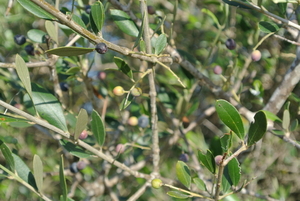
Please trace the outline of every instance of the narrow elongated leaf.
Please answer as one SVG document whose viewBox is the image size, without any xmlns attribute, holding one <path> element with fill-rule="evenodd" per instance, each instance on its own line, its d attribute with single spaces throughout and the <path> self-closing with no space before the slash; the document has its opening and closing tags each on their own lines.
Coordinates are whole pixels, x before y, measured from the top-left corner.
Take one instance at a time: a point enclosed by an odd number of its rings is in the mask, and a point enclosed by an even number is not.
<svg viewBox="0 0 300 201">
<path fill-rule="evenodd" d="M 103 142 L 104 144 L 106 134 L 104 124 L 100 116 L 97 111 L 93 110 L 92 115 L 92 120 L 91 125 L 92 131 L 96 139 L 97 143 L 101 146 L 103 146 Z"/>
<path fill-rule="evenodd" d="M 128 14 L 123 11 L 114 9 L 111 9 L 110 12 L 111 12 L 111 16 L 114 21 L 119 28 L 125 33 L 129 35 L 134 37 L 138 37 L 139 32 L 136 26 L 129 16 Z"/>
<path fill-rule="evenodd" d="M 183 162 L 182 161 L 178 161 L 176 165 L 176 173 L 177 177 L 182 184 L 188 188 L 190 188 L 191 183 L 191 179 L 190 170 L 188 166 Z"/>
<path fill-rule="evenodd" d="M 57 48 L 51 49 L 45 52 L 51 54 L 52 54 L 60 56 L 76 56 L 86 54 L 91 52 L 94 51 L 94 48 L 90 48 L 74 47 L 61 47 Z"/>
<path fill-rule="evenodd" d="M 241 169 L 238 161 L 236 158 L 234 158 L 228 163 L 227 167 L 228 169 L 228 173 L 230 177 L 232 184 L 232 185 L 237 186 L 239 182 L 241 173 Z"/>
<path fill-rule="evenodd" d="M 65 118 L 60 104 L 56 97 L 43 88 L 39 85 L 32 83 L 32 100 L 36 109 L 36 110 L 41 117 L 46 120 L 51 124 L 64 131 L 67 131 L 67 127 Z"/>
<path fill-rule="evenodd" d="M 77 120 L 75 130 L 74 139 L 77 140 L 80 135 L 84 129 L 85 129 L 88 122 L 88 115 L 86 110 L 85 109 L 81 109 L 77 118 Z"/>
<path fill-rule="evenodd" d="M 86 25 L 85 24 L 81 18 L 76 15 L 73 14 L 69 12 L 65 13 L 70 16 L 72 16 L 72 20 L 79 25 L 85 29 L 87 29 Z"/>
<path fill-rule="evenodd" d="M 14 157 L 15 169 L 19 177 L 25 181 L 27 183 L 37 190 L 38 190 L 36 184 L 34 177 L 32 173 L 28 167 L 19 156 L 13 153 L 12 152 L 13 159 Z"/>
<path fill-rule="evenodd" d="M 33 164 L 34 177 L 36 182 L 37 187 L 40 193 L 41 191 L 42 193 L 43 187 L 43 164 L 39 156 L 38 155 L 34 155 Z"/>
<path fill-rule="evenodd" d="M 60 184 L 62 191 L 62 195 L 60 200 L 63 201 L 67 201 L 67 188 L 66 181 L 64 173 L 64 162 L 63 155 L 61 155 L 60 163 L 59 168 Z"/>
<path fill-rule="evenodd" d="M 158 55 L 163 51 L 167 44 L 167 38 L 165 34 L 162 34 L 156 39 L 154 49 L 155 47 L 155 54 Z"/>
<path fill-rule="evenodd" d="M 114 61 L 117 66 L 118 66 L 119 70 L 128 76 L 129 78 L 133 79 L 133 74 L 131 69 L 126 62 L 122 59 L 118 57 L 114 57 Z"/>
<path fill-rule="evenodd" d="M 273 0 L 274 3 L 299 3 L 298 0 Z"/>
<path fill-rule="evenodd" d="M 250 4 L 245 0 L 239 0 L 241 1 L 245 3 L 245 4 L 240 3 L 229 0 L 222 0 L 223 2 L 232 6 L 234 6 L 239 8 L 250 9 L 251 8 L 250 5 L 248 7 L 247 4 Z"/>
<path fill-rule="evenodd" d="M 54 24 L 50 21 L 46 21 L 45 23 L 45 27 L 48 34 L 51 38 L 53 40 L 58 44 L 58 35 L 55 28 Z"/>
<path fill-rule="evenodd" d="M 167 194 L 172 197 L 180 199 L 185 199 L 190 197 L 190 196 L 179 191 L 168 191 Z"/>
<path fill-rule="evenodd" d="M 262 110 L 265 114 L 267 119 L 272 120 L 270 121 L 275 121 L 282 122 L 282 120 L 274 114 L 266 110 Z"/>
<path fill-rule="evenodd" d="M 27 119 L 15 117 L 2 114 L 0 114 L 0 123 L 4 123 L 19 122 L 28 122 L 28 121 Z"/>
<path fill-rule="evenodd" d="M 142 23 L 140 27 L 138 36 L 133 47 L 131 48 L 133 49 L 139 45 L 142 40 L 143 33 L 144 29 L 145 18 L 145 14 L 144 12 L 142 19 Z"/>
<path fill-rule="evenodd" d="M 285 131 L 288 131 L 289 130 L 290 122 L 290 114 L 288 110 L 286 109 L 285 108 L 283 115 L 283 119 L 282 126 Z"/>
<path fill-rule="evenodd" d="M 220 140 L 221 143 L 221 147 L 224 153 L 228 151 L 228 150 L 231 146 L 232 142 L 232 134 L 230 133 L 231 134 L 226 134 L 221 137 Z"/>
<path fill-rule="evenodd" d="M 227 126 L 234 132 L 235 132 L 240 139 L 243 139 L 244 135 L 245 135 L 243 123 L 240 115 L 235 107 L 231 105 L 228 101 L 224 100 L 217 100 L 215 106 L 219 117 L 223 123 Z"/>
<path fill-rule="evenodd" d="M 47 20 L 55 20 L 56 18 L 52 15 L 45 11 L 40 7 L 31 1 L 29 0 L 17 0 L 24 8 L 33 14 L 40 18 Z"/>
<path fill-rule="evenodd" d="M 252 145 L 261 139 L 266 132 L 267 128 L 267 121 L 265 113 L 262 111 L 260 111 L 256 113 L 254 117 L 255 121 L 254 123 L 252 122 L 250 126 L 249 131 L 247 145 L 250 146 Z"/>
<path fill-rule="evenodd" d="M 32 92 L 32 90 L 30 78 L 28 68 L 26 65 L 25 61 L 17 54 L 16 57 L 15 62 L 16 60 L 16 69 L 17 73 L 25 88 L 28 94 L 31 96 Z"/>
<path fill-rule="evenodd" d="M 28 31 L 27 34 L 28 38 L 33 41 L 39 43 L 46 43 L 46 35 L 47 35 L 44 31 L 37 29 L 32 29 Z"/>
<path fill-rule="evenodd" d="M 3 155 L 4 156 L 7 163 L 10 167 L 10 170 L 13 172 L 15 172 L 15 165 L 14 158 L 13 158 L 11 150 L 9 149 L 5 143 L 1 140 L 0 141 L 0 149 Z"/>
<path fill-rule="evenodd" d="M 209 10 L 205 8 L 204 8 L 200 10 L 202 11 L 201 12 L 205 13 L 210 16 L 216 25 L 220 25 L 219 22 L 219 21 L 215 15 L 214 13 Z"/>
<path fill-rule="evenodd" d="M 121 111 L 127 108 L 131 103 L 134 98 L 134 96 L 130 95 L 128 96 L 126 96 L 122 101 L 119 108 L 120 108 L 120 112 Z"/>
<path fill-rule="evenodd" d="M 277 23 L 271 22 L 262 21 L 260 22 L 259 23 L 259 28 L 262 32 L 267 33 L 277 32 L 280 28 L 279 25 L 275 24 Z"/>
<path fill-rule="evenodd" d="M 98 31 L 95 33 L 98 33 L 102 28 L 104 21 L 104 8 L 101 2 L 100 1 L 96 1 L 91 7 L 91 15 L 94 23 Z"/>
<path fill-rule="evenodd" d="M 207 191 L 206 185 L 203 180 L 202 180 L 199 178 L 194 178 L 193 180 L 197 187 L 199 189 L 203 191 Z"/>
<path fill-rule="evenodd" d="M 76 145 L 72 143 L 67 141 L 68 140 L 60 140 L 60 144 L 71 154 L 79 158 L 87 158 L 93 155 L 93 154 L 87 151 L 81 147 Z"/>
<path fill-rule="evenodd" d="M 222 190 L 224 194 L 230 190 L 231 186 L 227 178 L 226 178 L 224 174 L 223 173 L 222 180 L 222 185 L 221 183 Z M 226 166 L 225 168 L 224 172 L 226 170 Z"/>
<path fill-rule="evenodd" d="M 211 172 L 214 174 L 215 172 L 215 164 L 214 157 L 210 150 L 209 151 L 208 149 L 206 154 L 203 154 L 199 149 L 198 154 L 198 158 L 201 163 Z"/>
</svg>

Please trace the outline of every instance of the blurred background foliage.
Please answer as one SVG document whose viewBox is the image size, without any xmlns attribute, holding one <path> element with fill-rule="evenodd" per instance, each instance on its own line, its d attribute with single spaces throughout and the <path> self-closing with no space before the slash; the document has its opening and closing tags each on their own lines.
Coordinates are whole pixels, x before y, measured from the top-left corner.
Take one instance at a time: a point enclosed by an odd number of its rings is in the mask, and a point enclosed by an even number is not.
<svg viewBox="0 0 300 201">
<path fill-rule="evenodd" d="M 236 81 L 243 68 L 246 59 L 258 42 L 265 34 L 258 29 L 258 22 L 271 20 L 255 11 L 230 7 L 218 0 L 191 1 L 185 0 L 179 1 L 177 15 L 172 27 L 174 1 L 164 1 L 154 0 L 147 3 L 156 9 L 156 15 L 150 15 L 151 27 L 155 27 L 165 16 L 164 31 L 169 37 L 168 42 L 176 47 L 180 53 L 213 82 L 227 92 Z M 119 54 L 109 50 L 104 56 L 93 53 L 78 57 L 60 58 L 56 65 L 60 81 L 68 88 L 62 91 L 66 104 L 65 112 L 69 129 L 74 131 L 74 118 L 82 106 L 91 113 L 91 94 L 87 94 L 86 87 L 83 81 L 81 72 L 70 73 L 66 72 L 72 67 L 86 65 L 92 67 L 89 76 L 95 89 L 103 97 L 97 101 L 101 109 L 107 103 L 106 120 L 108 133 L 104 151 L 129 166 L 145 163 L 138 171 L 146 173 L 151 173 L 151 151 L 129 146 L 123 154 L 118 155 L 115 150 L 115 145 L 136 142 L 143 146 L 151 146 L 151 131 L 149 125 L 145 128 L 128 125 L 127 120 L 131 116 L 149 115 L 149 85 L 146 77 L 139 85 L 143 92 L 142 96 L 134 98 L 133 102 L 126 110 L 120 111 L 119 107 L 123 98 L 114 96 L 112 89 L 120 84 L 126 91 L 133 85 L 127 76 L 117 71 L 113 59 L 114 55 L 123 58 L 135 72 L 134 77 L 138 76 L 142 62 Z M 216 137 L 228 132 L 215 113 L 198 122 L 198 125 L 175 143 L 170 143 L 175 131 L 180 126 L 187 126 L 202 115 L 206 109 L 212 106 L 217 98 L 207 87 L 199 85 L 197 80 L 189 73 L 177 64 L 172 64 L 171 68 L 188 87 L 184 90 L 169 72 L 162 68 L 156 68 L 156 76 L 161 155 L 161 176 L 176 180 L 175 165 L 182 153 L 187 153 L 190 157 L 187 163 L 194 169 L 190 151 L 204 150 L 213 147 Z M 299 175 L 300 163 L 298 150 L 280 139 L 269 134 L 257 145 L 254 151 L 240 158 L 242 162 L 242 178 L 249 180 L 256 177 L 247 188 L 253 192 L 265 195 L 269 195 L 278 200 L 299 200 L 300 184 Z M 262 59 L 257 62 L 252 62 L 238 92 L 242 105 L 252 111 L 261 110 L 280 82 L 295 57 L 296 46 L 271 36 L 257 48 L 262 52 Z M 57 140 L 53 139 L 48 131 L 38 126 L 26 127 L 15 127 L 1 123 L 0 138 L 4 141 L 31 167 L 33 155 L 37 154 L 43 159 L 45 176 L 45 193 L 52 195 L 55 200 L 59 200 L 52 192 L 60 192 L 58 172 L 59 156 L 62 152 L 66 157 L 65 168 L 79 159 L 62 150 Z M 47 49 L 46 45 L 28 41 L 25 45 L 19 46 L 14 43 L 14 35 L 19 34 L 26 35 L 29 30 L 36 29 L 45 31 L 44 20 L 35 17 L 15 2 L 8 16 L 4 16 L 6 9 L 7 1 L 0 0 L 0 34 L 0 62 L 8 63 L 13 62 L 16 54 L 20 54 L 26 61 L 33 62 L 45 59 L 44 55 L 27 56 L 23 46 L 30 43 L 42 51 Z M 104 188 L 104 193 L 96 200 L 111 200 L 109 193 L 114 192 L 124 201 L 141 187 L 143 179 L 136 179 L 104 161 L 99 159 L 89 159 L 87 167 L 79 173 L 86 183 L 94 183 L 95 188 L 103 188 L 104 179 L 112 179 L 113 186 Z M 29 111 L 23 98 L 24 90 L 15 70 L 0 68 L 0 83 L 1 99 Z M 106 18 L 102 34 L 105 39 L 121 46 L 132 47 L 135 42 L 134 38 L 121 32 L 111 19 L 109 9 L 114 8 L 108 1 L 101 1 L 107 9 L 105 14 Z M 0 181 L 0 200 L 41 200 L 27 189 L 15 181 L 4 179 Z M 54 93 L 50 70 L 45 67 L 30 69 L 32 80 Z M 166 189 L 155 190 L 148 188 L 139 200 L 176 200 L 166 195 Z M 292 119 L 298 118 L 299 98 L 299 85 L 293 90 L 294 96 L 289 99 Z M 89 189 L 80 184 L 74 192 L 73 200 L 88 200 Z M 83 6 L 88 5 L 87 1 L 76 1 L 74 14 L 80 16 L 86 15 Z M 65 30 L 59 34 L 60 46 L 66 45 L 72 35 L 70 31 Z M 264 1 L 264 6 L 277 15 L 281 15 L 278 6 L 271 1 Z M 261 200 L 241 193 L 231 196 L 232 200 Z M 225 41 L 229 38 L 234 39 L 237 45 L 236 50 L 228 50 L 225 46 Z M 201 10 L 206 8 L 213 13 L 223 27 L 218 27 L 212 18 Z M 134 1 L 130 9 L 141 19 L 138 1 Z M 226 82 L 220 75 L 214 74 L 213 69 L 216 65 L 221 65 Z M 86 47 L 94 47 L 86 39 L 80 39 L 75 45 Z M 66 181 L 70 189 L 75 180 L 74 175 L 69 174 Z M 292 40 L 292 36 L 282 28 L 278 34 Z M 71 1 L 61 1 L 61 6 L 71 10 Z M 300 140 L 299 129 L 292 133 L 295 139 Z M 98 76 L 98 72 L 105 72 L 106 77 L 103 79 Z M 204 179 L 211 179 L 209 173 L 204 171 Z M 260 93 L 250 93 L 257 85 Z M 0 164 L 5 164 L 4 158 L 0 155 Z M 113 182 L 114 177 L 118 177 L 118 182 Z M 277 115 L 282 119 L 282 112 Z M 121 4 L 128 2 L 120 0 Z"/>
</svg>

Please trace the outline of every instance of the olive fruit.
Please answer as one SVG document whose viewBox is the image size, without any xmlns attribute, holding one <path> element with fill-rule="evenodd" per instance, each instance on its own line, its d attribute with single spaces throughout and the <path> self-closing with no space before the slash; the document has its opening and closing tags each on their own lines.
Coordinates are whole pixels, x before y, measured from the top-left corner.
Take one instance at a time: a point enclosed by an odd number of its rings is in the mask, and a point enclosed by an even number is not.
<svg viewBox="0 0 300 201">
<path fill-rule="evenodd" d="M 227 39 L 225 43 L 226 47 L 230 50 L 232 50 L 236 48 L 236 44 L 234 40 L 232 39 Z"/>
<path fill-rule="evenodd" d="M 26 53 L 29 55 L 34 56 L 34 48 L 32 44 L 28 45 L 26 45 L 24 49 L 25 49 Z"/>
<path fill-rule="evenodd" d="M 147 8 L 148 14 L 152 15 L 156 13 L 155 8 L 152 6 L 147 6 Z"/>
<path fill-rule="evenodd" d="M 213 70 L 214 74 L 217 74 L 218 75 L 222 73 L 222 68 L 218 65 L 216 65 Z"/>
<path fill-rule="evenodd" d="M 184 153 L 180 155 L 179 160 L 184 162 L 188 162 L 189 158 L 188 154 Z"/>
<path fill-rule="evenodd" d="M 95 48 L 96 51 L 100 54 L 105 54 L 106 53 L 108 49 L 106 44 L 104 43 L 98 43 Z"/>
<path fill-rule="evenodd" d="M 149 124 L 149 120 L 148 116 L 143 115 L 139 117 L 138 120 L 138 126 L 142 128 L 146 128 Z"/>
<path fill-rule="evenodd" d="M 91 10 L 91 6 L 90 5 L 86 5 L 85 8 L 85 12 L 88 14 L 90 14 Z"/>
<path fill-rule="evenodd" d="M 255 50 L 251 53 L 251 57 L 253 61 L 259 61 L 261 58 L 261 52 L 259 50 Z"/>
<path fill-rule="evenodd" d="M 79 139 L 82 140 L 86 139 L 88 135 L 88 132 L 85 130 L 83 130 L 79 136 Z"/>
<path fill-rule="evenodd" d="M 213 159 L 215 159 L 215 163 L 218 165 L 220 165 L 223 159 L 223 156 L 222 155 L 218 155 Z"/>
<path fill-rule="evenodd" d="M 78 172 L 77 163 L 78 162 L 73 162 L 69 168 L 72 173 L 77 173 Z"/>
<path fill-rule="evenodd" d="M 77 169 L 80 170 L 84 169 L 86 167 L 86 163 L 83 161 L 78 161 L 76 167 L 77 165 Z"/>
<path fill-rule="evenodd" d="M 125 151 L 125 146 L 122 144 L 118 144 L 115 149 L 116 151 L 117 152 L 121 154 L 122 153 Z"/>
<path fill-rule="evenodd" d="M 134 87 L 131 91 L 131 94 L 136 97 L 140 96 L 142 93 L 142 92 L 141 88 L 137 87 L 135 89 Z"/>
<path fill-rule="evenodd" d="M 26 41 L 26 37 L 24 35 L 18 34 L 14 36 L 14 40 L 16 44 L 21 45 L 23 45 Z"/>
<path fill-rule="evenodd" d="M 113 89 L 113 93 L 117 96 L 122 96 L 125 92 L 123 88 L 124 87 L 118 86 L 117 86 Z"/>
<path fill-rule="evenodd" d="M 151 182 L 152 187 L 156 189 L 159 189 L 163 184 L 161 179 L 155 178 L 157 179 L 153 179 Z"/>
<path fill-rule="evenodd" d="M 63 82 L 61 82 L 60 85 L 61 90 L 66 92 L 67 90 L 68 92 L 69 87 L 67 83 Z"/>
<path fill-rule="evenodd" d="M 103 71 L 99 71 L 98 74 L 98 78 L 101 80 L 105 80 L 106 76 L 106 73 Z"/>
<path fill-rule="evenodd" d="M 128 119 L 128 123 L 130 126 L 134 126 L 138 125 L 138 118 L 134 116 L 133 116 Z"/>
</svg>

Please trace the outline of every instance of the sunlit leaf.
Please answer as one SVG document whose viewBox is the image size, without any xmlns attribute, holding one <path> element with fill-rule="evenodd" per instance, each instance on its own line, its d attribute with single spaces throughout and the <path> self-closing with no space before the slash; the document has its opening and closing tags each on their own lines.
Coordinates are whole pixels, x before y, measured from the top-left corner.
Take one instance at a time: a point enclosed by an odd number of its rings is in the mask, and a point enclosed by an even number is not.
<svg viewBox="0 0 300 201">
<path fill-rule="evenodd" d="M 240 180 L 241 173 L 241 169 L 238 161 L 236 158 L 234 158 L 227 164 L 228 172 L 228 173 L 230 177 L 230 179 L 232 183 L 232 185 L 237 186 Z"/>
<path fill-rule="evenodd" d="M 93 154 L 87 151 L 81 147 L 74 144 L 66 140 L 60 140 L 60 144 L 71 154 L 79 158 L 87 158 L 93 155 Z"/>
<path fill-rule="evenodd" d="M 46 21 L 45 23 L 45 27 L 48 34 L 52 40 L 54 40 L 58 45 L 58 34 L 54 25 L 53 22 L 49 21 Z"/>
<path fill-rule="evenodd" d="M 199 178 L 194 178 L 193 180 L 197 187 L 199 189 L 203 191 L 206 191 L 207 189 L 205 184 L 204 181 Z"/>
<path fill-rule="evenodd" d="M 167 38 L 165 34 L 162 34 L 156 39 L 154 47 L 155 49 L 155 54 L 158 55 L 163 51 L 167 44 Z"/>
<path fill-rule="evenodd" d="M 17 53 L 16 58 L 16 70 L 18 75 L 20 79 L 24 85 L 25 88 L 27 92 L 31 97 L 32 94 L 32 89 L 31 84 L 30 77 L 28 69 L 25 62 Z"/>
<path fill-rule="evenodd" d="M 52 54 L 60 56 L 76 56 L 86 54 L 91 52 L 94 51 L 94 48 L 90 48 L 74 47 L 61 47 L 57 48 L 51 49 L 45 52 L 51 54 Z"/>
<path fill-rule="evenodd" d="M 183 162 L 182 161 L 178 161 L 176 165 L 176 173 L 177 177 L 182 184 L 188 188 L 190 188 L 191 182 L 191 175 L 189 167 Z"/>
<path fill-rule="evenodd" d="M 262 32 L 267 33 L 277 32 L 280 28 L 279 25 L 275 24 L 277 23 L 271 22 L 262 21 L 260 22 L 259 23 L 259 28 Z"/>
<path fill-rule="evenodd" d="M 80 109 L 77 119 L 75 130 L 74 139 L 77 140 L 82 132 L 84 129 L 85 131 L 86 126 L 88 122 L 88 115 L 86 110 L 84 109 Z"/>
<path fill-rule="evenodd" d="M 28 122 L 28 121 L 27 119 L 15 117 L 7 115 L 1 114 L 0 115 L 0 123 L 4 123 L 19 122 Z"/>
<path fill-rule="evenodd" d="M 40 193 L 41 191 L 42 193 L 43 187 L 43 164 L 39 156 L 38 155 L 34 155 L 33 164 L 34 177 L 36 182 L 37 187 Z"/>
<path fill-rule="evenodd" d="M 7 164 L 10 166 L 10 169 L 13 173 L 15 170 L 15 165 L 14 158 L 13 158 L 11 150 L 9 149 L 5 143 L 1 140 L 0 141 L 0 149 L 5 159 Z"/>
<path fill-rule="evenodd" d="M 121 72 L 122 72 L 130 78 L 133 79 L 133 74 L 131 69 L 128 65 L 123 59 L 118 57 L 114 57 L 114 61 L 117 66 Z"/>
<path fill-rule="evenodd" d="M 60 159 L 59 170 L 60 186 L 62 190 L 62 196 L 60 197 L 61 199 L 59 200 L 63 201 L 67 201 L 67 192 L 68 192 L 67 188 L 66 181 L 64 173 L 64 162 L 63 155 L 61 155 Z"/>
<path fill-rule="evenodd" d="M 129 35 L 134 37 L 138 37 L 139 32 L 136 26 L 129 16 L 128 14 L 123 11 L 114 9 L 111 9 L 110 12 L 111 12 L 111 16 L 113 20 L 120 29 L 125 33 Z"/>
<path fill-rule="evenodd" d="M 206 154 L 203 154 L 199 149 L 198 154 L 198 158 L 201 163 L 211 172 L 214 174 L 215 172 L 215 162 L 214 157 L 210 150 L 209 151 L 208 149 Z"/>
<path fill-rule="evenodd" d="M 98 33 L 102 28 L 104 21 L 104 8 L 101 2 L 100 1 L 96 1 L 91 7 L 91 11 L 90 16 L 92 16 L 93 22 L 97 29 L 95 33 Z"/>
<path fill-rule="evenodd" d="M 93 110 L 91 117 L 92 117 L 91 125 L 92 131 L 96 139 L 97 143 L 101 146 L 103 146 L 105 139 L 106 133 L 104 124 L 100 116 L 97 111 Z"/>
<path fill-rule="evenodd" d="M 32 29 L 28 31 L 27 34 L 28 38 L 33 41 L 39 43 L 46 43 L 46 35 L 47 35 L 44 31 L 37 29 Z"/>
<path fill-rule="evenodd" d="M 55 20 L 56 18 L 52 15 L 45 11 L 40 7 L 31 1 L 29 0 L 17 0 L 24 8 L 33 14 L 40 18 L 48 20 Z"/>
<path fill-rule="evenodd" d="M 286 109 L 285 108 L 283 115 L 283 117 L 282 126 L 285 131 L 288 131 L 289 130 L 290 122 L 290 114 L 288 110 Z"/>
<path fill-rule="evenodd" d="M 190 196 L 181 192 L 177 191 L 168 191 L 167 194 L 172 197 L 180 199 L 185 199 L 190 197 Z"/>
</svg>

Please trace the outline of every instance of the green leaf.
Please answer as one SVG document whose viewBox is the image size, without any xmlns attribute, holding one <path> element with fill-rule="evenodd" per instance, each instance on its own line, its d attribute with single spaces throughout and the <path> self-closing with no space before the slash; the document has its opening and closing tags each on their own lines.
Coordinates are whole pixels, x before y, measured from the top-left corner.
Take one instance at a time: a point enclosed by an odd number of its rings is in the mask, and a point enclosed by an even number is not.
<svg viewBox="0 0 300 201">
<path fill-rule="evenodd" d="M 239 8 L 250 9 L 251 8 L 249 3 L 245 0 L 241 0 L 239 1 L 246 3 L 244 4 L 240 3 L 231 1 L 232 0 L 222 0 L 223 2 L 232 6 L 234 6 Z M 249 4 L 249 6 L 246 5 Z"/>
<path fill-rule="evenodd" d="M 260 111 L 256 113 L 254 117 L 255 121 L 254 123 L 252 122 L 249 129 L 248 139 L 247 141 L 247 145 L 250 146 L 252 145 L 261 139 L 266 132 L 267 128 L 267 121 L 265 113 L 262 111 Z"/>
<path fill-rule="evenodd" d="M 201 9 L 201 12 L 204 13 L 205 13 L 210 16 L 216 25 L 219 26 L 220 25 L 218 20 L 214 13 L 209 10 L 205 8 Z"/>
<path fill-rule="evenodd" d="M 13 159 L 14 157 L 15 169 L 19 177 L 27 183 L 37 190 L 38 190 L 36 184 L 34 177 L 32 173 L 28 167 L 19 156 L 13 153 L 12 152 Z"/>
<path fill-rule="evenodd" d="M 34 177 L 36 182 L 37 187 L 40 193 L 41 191 L 42 193 L 43 187 L 43 164 L 39 156 L 38 155 L 34 155 L 33 164 Z"/>
<path fill-rule="evenodd" d="M 273 130 L 272 129 L 272 133 L 276 134 L 277 135 L 285 135 L 285 132 L 281 130 L 275 130 L 277 129 Z"/>
<path fill-rule="evenodd" d="M 106 134 L 104 124 L 100 116 L 97 111 L 93 110 L 92 115 L 91 114 L 92 118 L 91 125 L 92 131 L 96 139 L 97 143 L 101 146 L 103 146 L 105 140 L 105 136 Z"/>
<path fill-rule="evenodd" d="M 290 127 L 290 131 L 295 131 L 298 127 L 298 120 L 296 119 L 292 121 Z"/>
<path fill-rule="evenodd" d="M 245 135 L 243 123 L 240 115 L 235 107 L 231 105 L 228 101 L 220 99 L 221 100 L 217 100 L 215 106 L 219 117 L 225 125 L 229 127 L 233 132 L 235 132 L 240 139 L 243 139 L 244 135 Z"/>
<path fill-rule="evenodd" d="M 84 129 L 85 131 L 86 126 L 88 122 L 88 115 L 86 110 L 82 108 L 83 109 L 80 109 L 77 119 L 75 130 L 74 139 L 77 140 L 82 132 Z"/>
<path fill-rule="evenodd" d="M 83 28 L 86 29 L 87 29 L 86 25 L 85 24 L 81 18 L 80 17 L 69 12 L 67 12 L 66 15 L 72 16 L 72 20 Z"/>
<path fill-rule="evenodd" d="M 230 179 L 232 183 L 231 185 L 237 186 L 240 180 L 241 170 L 238 160 L 235 158 L 231 159 L 227 166 L 228 170 L 228 172 Z"/>
<path fill-rule="evenodd" d="M 130 95 L 128 96 L 126 96 L 122 101 L 120 105 L 120 111 L 121 111 L 127 108 L 131 103 L 134 98 L 134 96 Z"/>
<path fill-rule="evenodd" d="M 57 45 L 59 41 L 58 40 L 58 34 L 54 25 L 51 21 L 46 21 L 45 24 L 45 28 L 47 32 L 51 39 L 57 43 Z"/>
<path fill-rule="evenodd" d="M 79 72 L 80 72 L 81 68 L 79 67 L 72 67 L 65 72 L 67 75 L 74 75 Z"/>
<path fill-rule="evenodd" d="M 262 21 L 260 22 L 259 23 L 259 28 L 262 32 L 267 33 L 271 33 L 276 32 L 280 29 L 279 25 L 273 22 L 268 22 Z"/>
<path fill-rule="evenodd" d="M 185 199 L 190 197 L 190 196 L 181 192 L 177 191 L 168 191 L 167 194 L 172 197 L 180 199 Z"/>
<path fill-rule="evenodd" d="M 61 155 L 60 163 L 59 168 L 59 170 L 60 184 L 62 191 L 62 195 L 60 200 L 63 201 L 67 201 L 67 188 L 66 181 L 64 173 L 64 162 L 63 155 Z"/>
<path fill-rule="evenodd" d="M 275 121 L 282 122 L 282 120 L 274 114 L 269 111 L 265 110 L 261 110 L 265 113 L 267 119 L 272 120 L 270 121 Z"/>
<path fill-rule="evenodd" d="M 114 61 L 117 66 L 121 72 L 122 72 L 130 78 L 133 79 L 133 74 L 131 69 L 126 62 L 122 59 L 118 57 L 114 57 Z"/>
<path fill-rule="evenodd" d="M 16 69 L 17 73 L 25 88 L 27 92 L 31 97 L 32 93 L 32 90 L 30 78 L 29 72 L 25 62 L 17 53 L 15 61 L 16 63 Z"/>
<path fill-rule="evenodd" d="M 203 154 L 199 149 L 198 154 L 198 158 L 201 163 L 211 172 L 214 174 L 215 172 L 215 162 L 214 157 L 210 150 L 207 150 L 206 154 Z"/>
<path fill-rule="evenodd" d="M 15 117 L 2 114 L 0 114 L 0 123 L 4 123 L 19 122 L 30 122 L 26 119 L 20 118 Z"/>
<path fill-rule="evenodd" d="M 228 151 L 230 148 L 232 144 L 232 134 L 230 133 L 231 134 L 226 134 L 221 137 L 220 139 L 221 145 L 221 149 L 222 147 L 223 152 L 228 152 Z"/>
<path fill-rule="evenodd" d="M 110 12 L 111 12 L 111 16 L 114 21 L 116 24 L 122 31 L 123 32 L 129 35 L 134 37 L 138 37 L 139 32 L 136 26 L 129 16 L 128 14 L 123 11 L 114 9 L 111 9 Z"/>
<path fill-rule="evenodd" d="M 177 177 L 182 184 L 188 188 L 190 188 L 191 183 L 191 179 L 190 170 L 188 166 L 183 162 L 182 161 L 178 161 L 176 165 L 176 173 Z"/>
<path fill-rule="evenodd" d="M 60 103 L 55 96 L 50 93 L 39 85 L 32 83 L 32 100 L 34 104 L 36 110 L 40 116 L 41 117 L 46 120 L 51 124 L 64 131 L 68 131 L 65 118 Z"/>
<path fill-rule="evenodd" d="M 5 143 L 1 140 L 0 141 L 0 149 L 3 155 L 4 156 L 7 163 L 10 167 L 10 170 L 13 172 L 15 172 L 15 164 L 14 159 L 12 155 L 12 152 L 11 151 Z"/>
<path fill-rule="evenodd" d="M 87 158 L 91 156 L 92 154 L 93 156 L 93 154 L 87 151 L 81 147 L 74 144 L 66 140 L 62 139 L 61 141 L 60 139 L 60 144 L 71 154 L 79 158 Z"/>
<path fill-rule="evenodd" d="M 287 3 L 285 2 L 283 3 L 278 3 L 277 5 L 279 9 L 281 16 L 282 17 L 284 17 L 286 13 Z"/>
<path fill-rule="evenodd" d="M 297 0 L 273 0 L 274 3 L 299 3 L 299 1 Z"/>
<path fill-rule="evenodd" d="M 45 11 L 40 7 L 31 1 L 29 0 L 17 0 L 24 8 L 33 14 L 40 18 L 47 20 L 56 20 L 56 18 L 52 15 Z"/>
<path fill-rule="evenodd" d="M 197 187 L 199 189 L 203 191 L 207 191 L 206 185 L 205 185 L 204 181 L 199 178 L 194 178 L 193 180 Z"/>
<path fill-rule="evenodd" d="M 154 47 L 155 49 L 155 54 L 158 55 L 163 51 L 167 44 L 167 38 L 165 34 L 162 34 L 156 39 Z"/>
<path fill-rule="evenodd" d="M 39 43 L 46 43 L 46 36 L 47 34 L 45 32 L 38 29 L 32 29 L 28 31 L 27 34 L 28 38 L 33 41 Z"/>
<path fill-rule="evenodd" d="M 225 176 L 224 175 L 223 173 L 222 180 L 222 185 L 221 183 L 222 190 L 224 194 L 230 190 L 231 186 L 229 182 Z M 225 168 L 226 170 L 226 167 Z"/>
<path fill-rule="evenodd" d="M 93 22 L 96 28 L 97 28 L 97 32 L 93 31 L 96 33 L 97 33 L 102 29 L 104 21 L 104 8 L 101 2 L 100 1 L 96 1 L 91 7 L 91 11 L 90 16 L 92 16 Z"/>
<path fill-rule="evenodd" d="M 283 115 L 283 117 L 282 126 L 285 131 L 288 131 L 289 130 L 290 122 L 290 114 L 288 110 L 286 109 L 285 108 Z"/>
<path fill-rule="evenodd" d="M 46 53 L 50 54 L 54 54 L 60 56 L 74 56 L 86 54 L 91 52 L 94 51 L 94 48 L 90 48 L 74 47 L 61 47 L 52 49 L 46 51 Z"/>
<path fill-rule="evenodd" d="M 131 48 L 133 49 L 139 45 L 143 39 L 142 37 L 143 35 L 144 30 L 145 18 L 145 14 L 144 12 L 142 19 L 142 23 L 140 27 L 138 36 L 136 40 L 135 39 L 135 43 L 133 47 Z"/>
</svg>

